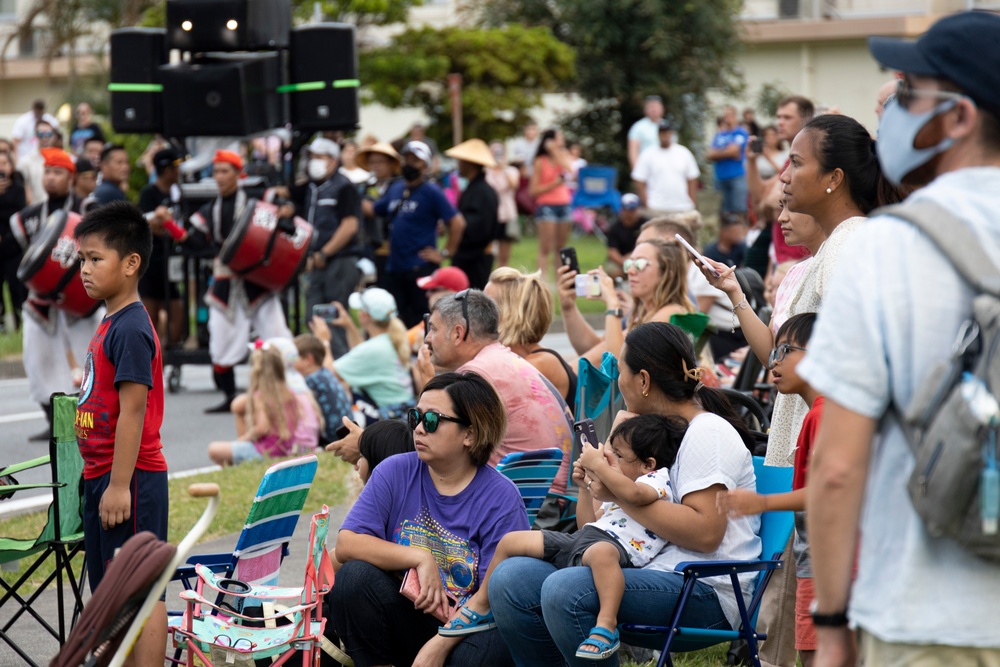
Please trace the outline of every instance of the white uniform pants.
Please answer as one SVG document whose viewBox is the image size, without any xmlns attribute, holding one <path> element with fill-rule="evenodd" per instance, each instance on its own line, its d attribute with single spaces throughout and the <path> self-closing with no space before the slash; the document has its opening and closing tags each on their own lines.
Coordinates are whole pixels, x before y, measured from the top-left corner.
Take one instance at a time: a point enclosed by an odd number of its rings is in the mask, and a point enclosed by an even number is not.
<svg viewBox="0 0 1000 667">
<path fill-rule="evenodd" d="M 69 323 L 69 319 L 63 311 L 53 308 L 49 311 L 56 320 L 55 331 L 51 334 L 31 316 L 26 314 L 22 317 L 23 335 L 23 347 L 22 358 L 29 384 L 29 393 L 32 401 L 42 404 L 48 404 L 52 393 L 59 392 L 72 393 L 76 391 L 72 378 L 72 370 L 67 360 L 66 350 L 72 351 L 80 368 L 85 368 L 88 347 L 107 310 L 102 305 L 92 316 Z"/>
<path fill-rule="evenodd" d="M 214 307 L 209 308 L 208 328 L 209 332 L 209 352 L 213 365 L 228 367 L 234 366 L 242 361 L 248 354 L 251 326 L 260 338 L 265 339 L 280 337 L 291 339 L 293 336 L 287 324 L 279 299 L 273 295 L 265 298 L 252 317 L 239 305 L 233 306 L 232 311 L 234 316 L 232 320 L 228 319 L 225 313 Z"/>
</svg>

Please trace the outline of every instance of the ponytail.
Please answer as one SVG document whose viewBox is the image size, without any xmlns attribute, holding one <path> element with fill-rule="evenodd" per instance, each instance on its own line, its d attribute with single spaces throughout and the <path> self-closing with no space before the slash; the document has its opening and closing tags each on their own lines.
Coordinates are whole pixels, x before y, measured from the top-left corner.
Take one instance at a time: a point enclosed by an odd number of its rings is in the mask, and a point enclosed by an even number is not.
<svg viewBox="0 0 1000 667">
<path fill-rule="evenodd" d="M 408 332 L 403 322 L 397 317 L 392 317 L 385 323 L 377 323 L 381 326 L 385 326 L 390 339 L 404 368 L 409 368 L 411 357 L 411 350 L 408 336 Z"/>
</svg>

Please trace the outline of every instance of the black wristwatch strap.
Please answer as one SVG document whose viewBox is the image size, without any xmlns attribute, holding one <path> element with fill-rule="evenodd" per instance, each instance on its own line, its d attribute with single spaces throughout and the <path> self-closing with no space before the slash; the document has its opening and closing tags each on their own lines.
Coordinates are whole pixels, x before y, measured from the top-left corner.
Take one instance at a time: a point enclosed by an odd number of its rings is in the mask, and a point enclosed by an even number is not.
<svg viewBox="0 0 1000 667">
<path fill-rule="evenodd" d="M 814 625 L 818 627 L 846 627 L 849 621 L 846 610 L 832 613 L 818 613 L 815 608 L 815 603 L 810 610 L 810 614 Z"/>
</svg>

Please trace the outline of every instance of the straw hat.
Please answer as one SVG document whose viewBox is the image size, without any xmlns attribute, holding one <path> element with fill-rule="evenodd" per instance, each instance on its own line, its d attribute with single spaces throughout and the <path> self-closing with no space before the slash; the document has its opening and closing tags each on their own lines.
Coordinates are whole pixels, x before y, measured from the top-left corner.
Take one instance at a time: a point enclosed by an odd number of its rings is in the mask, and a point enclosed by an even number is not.
<svg viewBox="0 0 1000 667">
<path fill-rule="evenodd" d="M 463 142 L 446 151 L 444 155 L 460 160 L 488 167 L 496 167 L 496 162 L 487 144 L 482 139 L 474 138 Z"/>
<path fill-rule="evenodd" d="M 370 171 L 368 163 L 368 155 L 372 153 L 379 153 L 384 155 L 395 161 L 398 167 L 402 162 L 402 158 L 392 145 L 386 142 L 378 142 L 374 144 L 358 151 L 355 158 L 355 162 L 363 169 Z"/>
</svg>

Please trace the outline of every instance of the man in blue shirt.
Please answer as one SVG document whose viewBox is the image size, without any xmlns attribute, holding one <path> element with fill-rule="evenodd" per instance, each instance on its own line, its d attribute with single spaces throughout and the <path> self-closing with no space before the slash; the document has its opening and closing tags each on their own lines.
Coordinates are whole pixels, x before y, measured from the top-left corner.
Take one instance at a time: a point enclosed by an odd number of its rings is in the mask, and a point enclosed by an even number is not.
<svg viewBox="0 0 1000 667">
<path fill-rule="evenodd" d="M 101 182 L 92 194 L 90 199 L 85 206 L 87 210 L 114 201 L 127 199 L 121 185 L 128 182 L 131 167 L 126 149 L 121 144 L 109 144 L 101 152 L 100 162 Z"/>
<path fill-rule="evenodd" d="M 715 163 L 716 188 L 722 195 L 721 212 L 747 213 L 747 187 L 744 164 L 745 154 L 748 138 L 746 131 L 738 122 L 736 108 L 728 104 L 724 109 L 719 125 L 719 130 L 713 138 L 712 146 L 706 155 L 707 159 Z"/>
<path fill-rule="evenodd" d="M 402 180 L 393 183 L 375 205 L 375 215 L 390 218 L 390 252 L 386 267 L 384 286 L 394 297 L 399 309 L 399 316 L 408 328 L 417 325 L 428 308 L 426 293 L 415 284 L 417 278 L 429 275 L 456 252 L 465 228 L 465 220 L 448 201 L 438 186 L 426 180 L 426 174 L 433 157 L 431 149 L 421 141 L 409 141 L 403 149 Z M 437 249 L 437 230 L 439 221 L 445 221 L 448 229 L 448 239 L 445 249 Z"/>
</svg>

